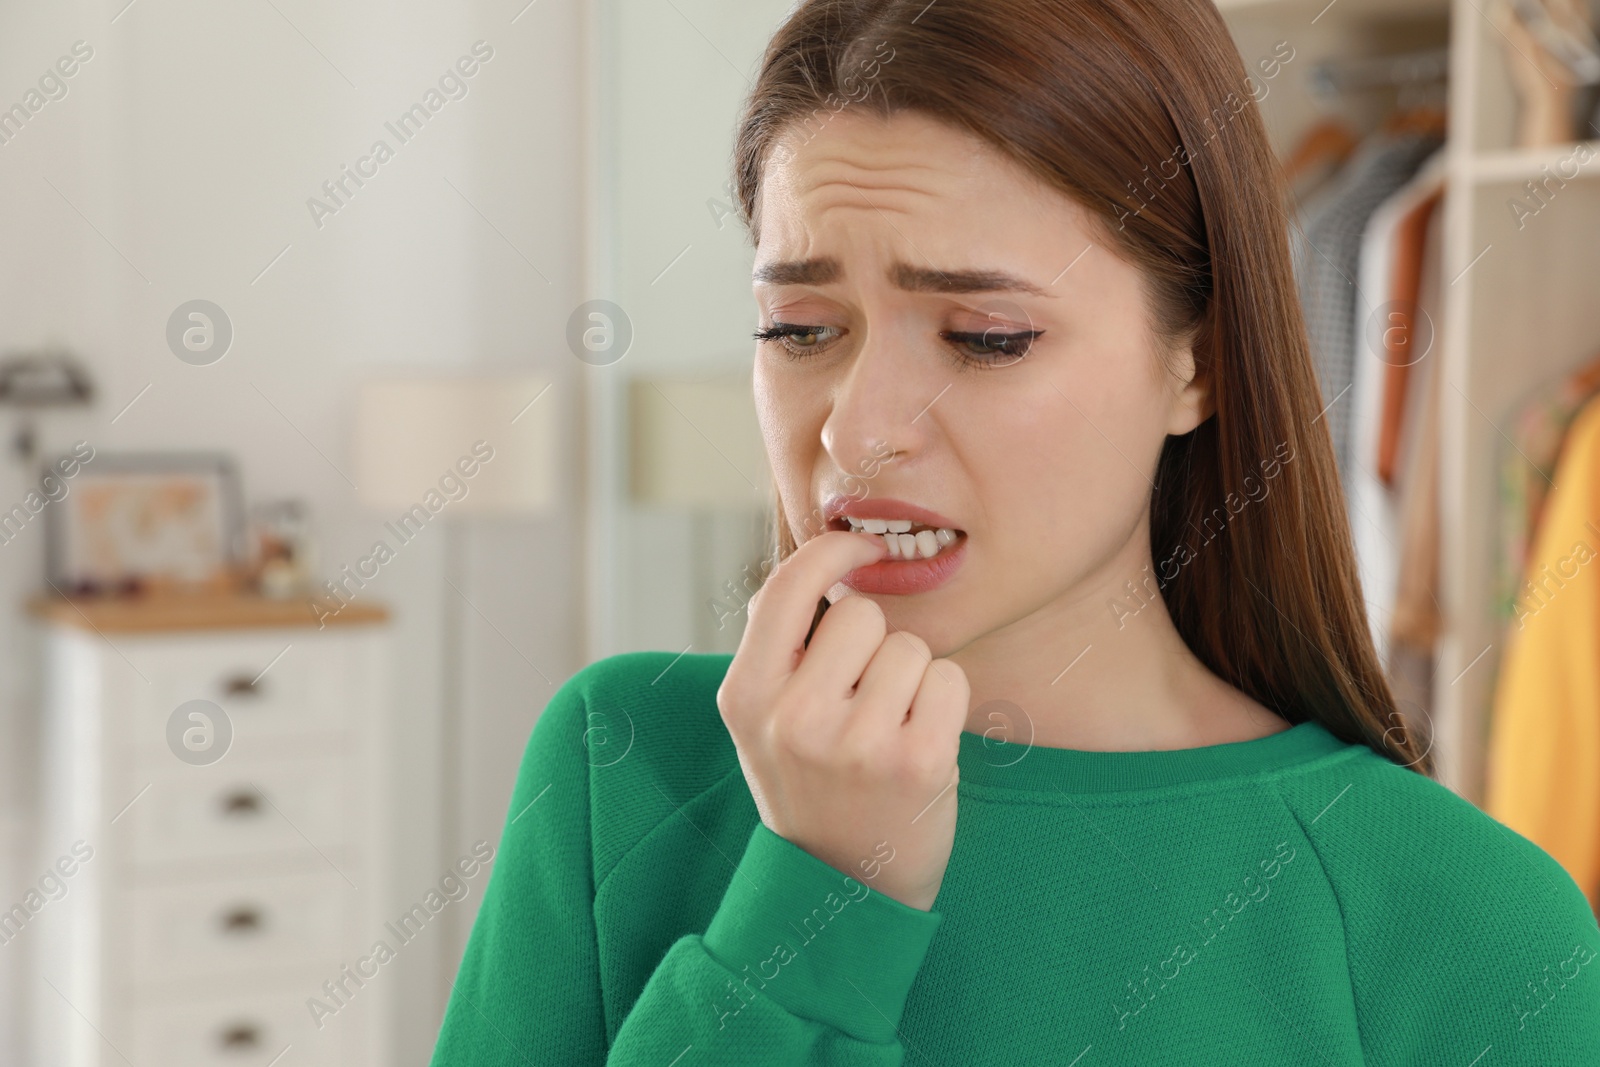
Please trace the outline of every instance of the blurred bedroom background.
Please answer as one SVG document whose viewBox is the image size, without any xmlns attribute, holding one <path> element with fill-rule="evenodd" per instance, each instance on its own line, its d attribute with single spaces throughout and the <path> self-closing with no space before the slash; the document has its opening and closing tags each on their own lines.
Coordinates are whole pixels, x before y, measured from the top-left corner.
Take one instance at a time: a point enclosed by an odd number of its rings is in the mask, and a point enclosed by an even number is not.
<svg viewBox="0 0 1600 1067">
<path fill-rule="evenodd" d="M 0 4 L 0 650 L 0 1064 L 425 1064 L 497 844 L 525 739 L 554 689 L 588 661 L 634 649 L 733 652 L 766 550 L 767 471 L 750 394 L 752 252 L 734 214 L 728 162 L 735 117 L 765 41 L 790 5 L 776 0 L 477 0 L 461 5 L 170 0 Z M 1502 682 L 1511 635 L 1531 612 L 1580 612 L 1600 601 L 1592 553 L 1600 437 L 1600 319 L 1590 314 L 1600 259 L 1595 20 L 1584 0 L 1225 0 L 1222 6 L 1295 194 L 1297 262 L 1372 614 L 1410 728 L 1428 734 L 1446 784 L 1547 847 L 1597 900 L 1595 859 L 1564 834 L 1600 840 L 1600 781 L 1548 782 L 1490 798 L 1496 720 L 1532 729 L 1518 685 Z M 1555 741 L 1600 748 L 1593 621 L 1587 658 L 1569 646 L 1523 649 L 1524 671 L 1565 677 L 1576 697 Z M 585 738 L 598 761 L 627 746 L 625 723 Z"/>
</svg>

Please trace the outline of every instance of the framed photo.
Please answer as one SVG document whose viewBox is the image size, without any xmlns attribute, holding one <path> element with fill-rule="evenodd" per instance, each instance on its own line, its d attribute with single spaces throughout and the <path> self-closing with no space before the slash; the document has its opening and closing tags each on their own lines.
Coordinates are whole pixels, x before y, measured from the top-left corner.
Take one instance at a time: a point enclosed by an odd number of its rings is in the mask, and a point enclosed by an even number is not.
<svg viewBox="0 0 1600 1067">
<path fill-rule="evenodd" d="M 102 452 L 80 465 L 73 476 L 62 481 L 68 490 L 46 508 L 47 578 L 58 591 L 71 595 L 133 591 L 156 587 L 190 587 L 226 585 L 246 562 L 242 495 L 236 466 L 227 454 L 192 452 L 135 452 L 116 454 Z"/>
</svg>

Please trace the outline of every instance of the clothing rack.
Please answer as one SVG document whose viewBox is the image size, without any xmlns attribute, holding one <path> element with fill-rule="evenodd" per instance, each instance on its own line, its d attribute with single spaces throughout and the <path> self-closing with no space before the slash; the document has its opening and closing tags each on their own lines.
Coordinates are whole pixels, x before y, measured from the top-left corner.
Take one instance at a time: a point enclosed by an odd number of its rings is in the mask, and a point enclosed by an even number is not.
<svg viewBox="0 0 1600 1067">
<path fill-rule="evenodd" d="M 1502 523 L 1510 515 L 1501 498 L 1501 466 L 1526 405 L 1600 355 L 1600 318 L 1592 313 L 1593 278 L 1600 274 L 1600 171 L 1600 139 L 1580 114 L 1565 122 L 1569 98 L 1582 112 L 1582 94 L 1568 91 L 1592 70 L 1593 36 L 1563 7 L 1512 0 L 1522 28 L 1493 21 L 1478 0 L 1217 0 L 1248 69 L 1259 70 L 1263 82 L 1284 66 L 1261 99 L 1261 111 L 1280 158 L 1290 158 L 1320 125 L 1343 124 L 1354 139 L 1392 127 L 1409 102 L 1443 102 L 1449 130 L 1438 219 L 1436 339 L 1427 357 L 1442 382 L 1437 403 L 1437 644 L 1426 676 L 1432 699 L 1424 710 L 1438 779 L 1472 803 L 1487 802 L 1488 742 L 1501 666 L 1510 642 L 1500 586 Z M 1579 78 L 1562 80 L 1549 68 L 1552 61 L 1574 68 Z M 1568 38 L 1564 46 L 1550 39 L 1553 24 Z M 1285 64 L 1280 41 L 1292 45 L 1294 58 Z M 1528 736 L 1561 738 L 1554 727 Z M 1568 588 L 1559 605 L 1579 595 Z M 1277 54 L 1278 67 L 1261 61 Z"/>
<path fill-rule="evenodd" d="M 1434 82 L 1447 81 L 1449 70 L 1449 48 L 1440 47 L 1386 56 L 1325 59 L 1312 67 L 1309 76 L 1311 88 L 1319 97 L 1330 98 L 1351 91 Z"/>
</svg>

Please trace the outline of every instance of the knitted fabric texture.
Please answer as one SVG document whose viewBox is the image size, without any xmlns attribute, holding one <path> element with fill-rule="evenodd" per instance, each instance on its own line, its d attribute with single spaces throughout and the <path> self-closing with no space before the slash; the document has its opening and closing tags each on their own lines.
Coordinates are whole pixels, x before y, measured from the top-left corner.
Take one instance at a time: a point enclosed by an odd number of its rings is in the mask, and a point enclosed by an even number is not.
<svg viewBox="0 0 1600 1067">
<path fill-rule="evenodd" d="M 1004 743 L 967 731 L 960 736 L 957 834 L 934 909 L 919 911 L 870 888 L 869 865 L 847 876 L 762 825 L 714 698 L 731 656 L 629 652 L 582 669 L 554 695 L 529 738 L 499 849 L 432 1057 L 434 1067 L 503 1065 L 1003 1065 L 1319 1064 L 1588 1067 L 1600 1062 L 1600 931 L 1580 889 L 1548 855 L 1439 784 L 1308 722 L 1256 740 L 1173 751 L 1091 752 Z M 894 863 L 890 834 L 870 861 Z"/>
</svg>

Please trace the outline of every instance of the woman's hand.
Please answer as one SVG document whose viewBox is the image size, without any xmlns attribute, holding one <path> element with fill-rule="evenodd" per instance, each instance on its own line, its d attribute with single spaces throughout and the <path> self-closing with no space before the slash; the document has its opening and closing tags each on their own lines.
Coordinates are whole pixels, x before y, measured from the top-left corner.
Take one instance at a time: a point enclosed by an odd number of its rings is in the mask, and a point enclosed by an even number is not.
<svg viewBox="0 0 1600 1067">
<path fill-rule="evenodd" d="M 783 561 L 751 601 L 746 630 L 716 698 L 764 825 L 807 852 L 910 906 L 929 911 L 941 884 L 952 847 L 957 814 L 957 755 L 971 691 L 963 671 L 950 659 L 933 660 L 925 640 L 903 631 L 890 632 L 881 608 L 865 597 L 850 594 L 827 609 L 807 647 L 805 639 L 820 598 L 851 570 L 884 557 L 883 539 L 842 530 L 815 535 Z"/>
</svg>

